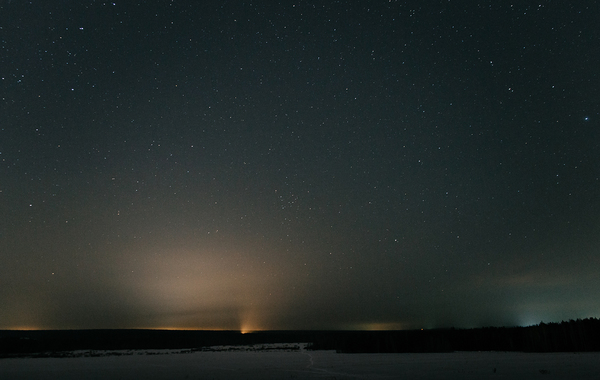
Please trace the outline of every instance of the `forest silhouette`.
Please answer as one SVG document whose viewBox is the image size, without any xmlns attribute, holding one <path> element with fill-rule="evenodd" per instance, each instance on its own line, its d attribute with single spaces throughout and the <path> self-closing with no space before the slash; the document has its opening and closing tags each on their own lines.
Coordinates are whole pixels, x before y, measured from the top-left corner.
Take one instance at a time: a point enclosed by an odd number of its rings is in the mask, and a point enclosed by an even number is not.
<svg viewBox="0 0 600 380">
<path fill-rule="evenodd" d="M 307 350 L 334 350 L 340 353 L 424 353 L 466 351 L 571 352 L 581 352 L 600 351 L 600 319 L 587 318 L 553 323 L 545 323 L 524 327 L 490 327 L 467 329 L 448 328 L 444 329 L 385 331 L 262 331 L 244 334 L 238 331 L 148 330 L 6 330 L 0 331 L 0 357 L 38 356 L 61 357 L 65 352 L 79 350 L 182 349 L 203 350 L 209 347 L 228 345 L 233 346 L 256 345 L 274 343 L 308 343 Z"/>
</svg>

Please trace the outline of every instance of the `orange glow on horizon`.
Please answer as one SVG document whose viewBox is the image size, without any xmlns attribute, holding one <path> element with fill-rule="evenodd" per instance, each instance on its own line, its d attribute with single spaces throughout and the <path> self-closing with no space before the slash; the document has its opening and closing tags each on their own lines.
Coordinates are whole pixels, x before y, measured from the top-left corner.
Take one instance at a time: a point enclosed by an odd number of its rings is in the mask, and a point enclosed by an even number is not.
<svg viewBox="0 0 600 380">
<path fill-rule="evenodd" d="M 403 323 L 399 322 L 373 322 L 371 323 L 365 323 L 356 325 L 351 328 L 354 330 L 379 331 L 384 331 L 403 330 L 407 329 L 407 325 Z"/>
<path fill-rule="evenodd" d="M 46 329 L 42 327 L 32 326 L 19 326 L 15 327 L 10 327 L 6 328 L 6 330 L 13 331 L 33 331 L 46 330 Z"/>
<path fill-rule="evenodd" d="M 259 331 L 262 331 L 262 329 L 254 327 L 251 327 L 251 324 L 243 323 L 239 330 L 242 334 L 244 334 L 251 333 Z"/>
<path fill-rule="evenodd" d="M 132 329 L 137 330 L 157 330 L 180 331 L 236 331 L 233 329 L 224 328 L 208 327 L 204 328 L 202 327 L 137 327 Z"/>
</svg>

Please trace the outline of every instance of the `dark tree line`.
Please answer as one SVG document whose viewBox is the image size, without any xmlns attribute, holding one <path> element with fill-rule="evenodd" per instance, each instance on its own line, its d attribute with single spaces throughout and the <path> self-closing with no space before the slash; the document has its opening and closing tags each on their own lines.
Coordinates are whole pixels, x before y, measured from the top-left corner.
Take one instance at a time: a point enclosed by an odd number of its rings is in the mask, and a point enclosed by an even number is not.
<svg viewBox="0 0 600 380">
<path fill-rule="evenodd" d="M 398 352 L 441 352 L 464 351 L 511 351 L 534 352 L 571 352 L 600 351 L 600 320 L 593 318 L 587 318 L 558 323 L 542 323 L 538 325 L 525 327 L 491 327 L 471 329 L 447 329 L 396 331 L 386 331 L 368 332 L 364 331 L 348 332 L 334 332 L 326 333 L 316 337 L 311 348 L 316 349 L 331 349 L 341 352 L 373 352 L 389 353 Z"/>
<path fill-rule="evenodd" d="M 41 353 L 52 356 L 60 356 L 60 352 L 80 350 L 130 350 L 153 349 L 201 349 L 205 347 L 225 345 L 232 346 L 251 345 L 271 343 L 286 343 L 311 342 L 313 337 L 312 333 L 299 331 L 271 331 L 248 334 L 243 334 L 238 331 L 212 331 L 184 330 L 180 331 L 164 330 L 48 330 L 34 331 L 0 330 L 0 357 L 25 356 L 37 356 Z"/>
<path fill-rule="evenodd" d="M 223 345 L 252 345 L 270 343 L 309 343 L 308 349 L 319 350 L 334 350 L 345 353 L 403 353 L 469 351 L 573 352 L 600 351 L 600 319 L 588 318 L 524 327 L 491 327 L 471 329 L 444 329 L 397 331 L 268 331 L 245 334 L 235 331 L 176 331 L 154 330 L 79 330 L 57 331 L 0 331 L 0 357 L 22 356 L 45 352 L 58 352 L 78 350 L 184 349 L 200 349 L 204 347 Z"/>
</svg>

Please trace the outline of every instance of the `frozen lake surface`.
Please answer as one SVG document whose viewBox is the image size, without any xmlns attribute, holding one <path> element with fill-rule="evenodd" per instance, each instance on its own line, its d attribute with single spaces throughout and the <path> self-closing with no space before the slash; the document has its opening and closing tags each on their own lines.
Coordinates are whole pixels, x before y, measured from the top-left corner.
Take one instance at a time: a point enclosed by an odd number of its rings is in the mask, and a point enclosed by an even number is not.
<svg viewBox="0 0 600 380">
<path fill-rule="evenodd" d="M 122 351 L 118 355 L 102 356 L 106 352 L 75 352 L 74 357 L 58 358 L 22 358 L 0 359 L 0 379 L 227 379 L 449 379 L 600 379 L 600 353 L 550 353 L 546 354 L 509 352 L 463 352 L 432 354 L 338 354 L 332 351 L 306 351 L 302 345 L 300 350 L 291 351 L 283 349 L 240 350 L 230 351 L 226 347 L 208 351 L 168 351 L 164 350 Z"/>
</svg>

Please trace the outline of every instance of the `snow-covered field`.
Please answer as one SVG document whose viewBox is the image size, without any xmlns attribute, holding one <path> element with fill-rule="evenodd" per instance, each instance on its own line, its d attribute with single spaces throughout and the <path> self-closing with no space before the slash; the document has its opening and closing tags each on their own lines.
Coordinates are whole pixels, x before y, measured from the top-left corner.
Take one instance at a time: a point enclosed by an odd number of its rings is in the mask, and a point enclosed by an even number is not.
<svg viewBox="0 0 600 380">
<path fill-rule="evenodd" d="M 0 379 L 219 379 L 420 379 L 600 379 L 600 353 L 553 353 L 547 354 L 504 352 L 464 352 L 433 354 L 340 354 L 330 351 L 307 351 L 301 343 L 289 347 L 273 346 L 248 347 L 244 350 L 232 347 L 216 347 L 209 351 L 165 351 L 158 350 L 109 352 L 89 351 L 73 352 L 72 357 L 56 358 L 26 358 L 0 359 Z"/>
</svg>

